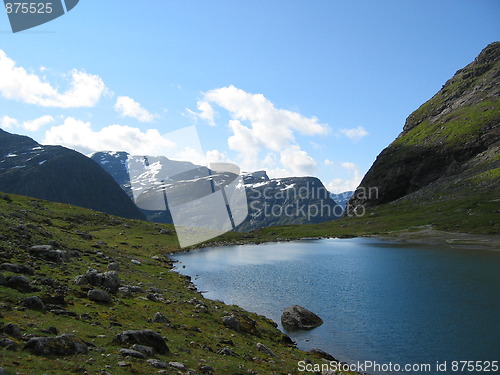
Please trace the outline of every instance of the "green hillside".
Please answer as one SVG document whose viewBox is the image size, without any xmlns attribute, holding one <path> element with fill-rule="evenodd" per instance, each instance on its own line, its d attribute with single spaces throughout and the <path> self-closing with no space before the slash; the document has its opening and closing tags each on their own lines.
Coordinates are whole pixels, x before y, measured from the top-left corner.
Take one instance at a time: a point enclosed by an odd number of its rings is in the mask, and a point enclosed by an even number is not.
<svg viewBox="0 0 500 375">
<path fill-rule="evenodd" d="M 152 358 L 167 364 L 167 373 L 200 374 L 297 374 L 297 362 L 305 359 L 321 363 L 319 358 L 296 349 L 287 337 L 275 328 L 275 324 L 266 318 L 223 303 L 204 299 L 187 278 L 172 271 L 174 265 L 164 254 L 179 250 L 172 226 L 124 219 L 76 207 L 14 195 L 0 194 L 0 344 L 9 348 L 0 348 L 1 366 L 13 373 L 26 374 L 101 374 L 101 370 L 114 374 L 153 374 L 162 369 L 151 366 L 154 361 L 121 356 L 120 349 L 129 347 L 116 343 L 116 336 L 124 331 L 149 329 L 165 337 L 169 352 L 165 354 L 155 354 Z M 111 294 L 111 303 L 95 302 L 86 296 L 90 289 L 103 289 L 97 286 L 75 284 L 74 279 L 92 269 L 104 273 L 111 262 L 119 265 L 118 275 L 122 286 L 130 289 Z M 25 346 L 32 337 L 55 337 L 64 334 L 74 334 L 76 342 L 85 342 L 89 353 L 66 355 L 60 353 L 70 349 L 61 343 L 51 345 L 56 354 L 37 355 Z M 51 245 L 54 250 L 63 250 L 62 261 L 48 258 L 30 248 L 36 245 Z M 234 314 L 240 320 L 242 329 L 238 332 L 223 325 L 222 317 Z M 46 308 L 41 311 L 21 300 L 34 296 L 39 296 Z M 169 321 L 165 323 L 150 321 L 158 311 Z M 257 343 L 261 343 L 274 353 L 276 357 L 258 349 Z M 27 277 L 29 284 L 20 283 L 19 276 Z M 12 329 L 12 323 L 20 329 L 17 335 Z"/>
</svg>

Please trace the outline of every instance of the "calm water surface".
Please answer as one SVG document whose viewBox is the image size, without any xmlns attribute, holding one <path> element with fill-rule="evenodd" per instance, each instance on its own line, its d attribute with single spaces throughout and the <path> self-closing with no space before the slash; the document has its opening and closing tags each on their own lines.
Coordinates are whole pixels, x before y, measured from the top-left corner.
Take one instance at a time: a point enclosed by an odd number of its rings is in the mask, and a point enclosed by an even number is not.
<svg viewBox="0 0 500 375">
<path fill-rule="evenodd" d="M 469 360 L 500 360 L 500 253 L 492 251 L 465 250 L 409 246 L 372 239 L 329 239 L 213 248 L 172 256 L 181 262 L 180 272 L 189 275 L 207 298 L 218 299 L 266 316 L 279 323 L 282 310 L 289 305 L 300 304 L 321 316 L 326 323 L 314 330 L 301 332 L 287 332 L 302 349 L 320 348 L 347 362 L 372 361 L 379 363 L 429 363 L 435 366 L 436 361 Z"/>
</svg>

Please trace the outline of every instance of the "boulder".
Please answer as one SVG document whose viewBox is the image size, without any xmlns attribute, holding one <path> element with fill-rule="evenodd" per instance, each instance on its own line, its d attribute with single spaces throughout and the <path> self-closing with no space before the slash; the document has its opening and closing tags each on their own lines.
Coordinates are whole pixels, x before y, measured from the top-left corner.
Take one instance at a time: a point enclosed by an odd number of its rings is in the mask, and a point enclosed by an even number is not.
<svg viewBox="0 0 500 375">
<path fill-rule="evenodd" d="M 0 274 L 0 285 L 6 285 L 7 281 L 5 277 L 1 272 Z"/>
<path fill-rule="evenodd" d="M 73 283 L 77 285 L 84 285 L 89 284 L 93 286 L 97 286 L 107 290 L 111 293 L 116 293 L 120 286 L 120 280 L 116 271 L 108 271 L 103 273 L 99 273 L 95 270 L 91 270 L 84 275 L 79 275 L 74 279 Z"/>
<path fill-rule="evenodd" d="M 281 322 L 284 328 L 293 329 L 312 329 L 317 327 L 323 324 L 323 320 L 318 316 L 312 312 L 303 307 L 295 305 L 285 308 L 281 317 Z"/>
<path fill-rule="evenodd" d="M 25 265 L 16 264 L 8 263 L 4 263 L 0 265 L 0 270 L 14 272 L 12 273 L 17 273 L 31 275 L 35 274 L 33 268 Z"/>
<path fill-rule="evenodd" d="M 33 246 L 29 248 L 30 254 L 34 256 L 42 259 L 59 263 L 65 261 L 69 259 L 69 255 L 66 251 L 60 250 L 54 250 L 51 245 L 36 245 L 38 246 Z"/>
<path fill-rule="evenodd" d="M 28 350 L 35 355 L 48 355 L 65 356 L 77 354 L 87 354 L 88 350 L 87 345 L 82 340 L 71 334 L 65 334 L 55 337 L 33 337 L 25 344 L 24 349 Z"/>
<path fill-rule="evenodd" d="M 238 332 L 240 331 L 240 322 L 238 318 L 234 315 L 228 315 L 230 316 L 226 316 L 222 317 L 222 322 L 225 326 Z"/>
<path fill-rule="evenodd" d="M 0 337 L 0 347 L 2 347 L 8 350 L 12 351 L 16 351 L 18 346 L 17 343 L 12 340 L 8 338 L 2 337 Z"/>
<path fill-rule="evenodd" d="M 164 315 L 159 312 L 158 312 L 153 316 L 152 320 L 153 322 L 158 323 L 169 324 L 170 322 Z"/>
<path fill-rule="evenodd" d="M 45 311 L 46 309 L 45 305 L 40 297 L 36 296 L 31 296 L 29 297 L 23 298 L 21 301 L 21 305 L 26 308 L 34 310 Z"/>
<path fill-rule="evenodd" d="M 100 302 L 107 303 L 111 302 L 111 295 L 105 291 L 94 289 L 88 291 L 87 296 L 90 300 L 97 302 Z"/>
<path fill-rule="evenodd" d="M 9 323 L 2 328 L 2 332 L 12 337 L 17 338 L 21 338 L 21 332 L 19 327 L 13 323 Z"/>
<path fill-rule="evenodd" d="M 257 329 L 257 322 L 244 314 L 240 313 L 236 316 L 239 321 L 240 327 L 240 331 L 246 333 L 254 335 L 259 336 L 259 333 Z"/>
<path fill-rule="evenodd" d="M 165 341 L 161 335 L 151 330 L 128 330 L 130 331 L 125 331 L 117 335 L 113 342 L 118 344 L 127 346 L 131 346 L 135 344 L 147 346 L 152 347 L 156 353 L 161 354 L 165 354 L 169 352 L 169 349 Z"/>
<path fill-rule="evenodd" d="M 29 292 L 33 289 L 32 288 L 30 284 L 30 280 L 24 276 L 18 275 L 14 275 L 7 277 L 5 285 L 10 288 L 15 289 L 21 292 Z"/>
</svg>

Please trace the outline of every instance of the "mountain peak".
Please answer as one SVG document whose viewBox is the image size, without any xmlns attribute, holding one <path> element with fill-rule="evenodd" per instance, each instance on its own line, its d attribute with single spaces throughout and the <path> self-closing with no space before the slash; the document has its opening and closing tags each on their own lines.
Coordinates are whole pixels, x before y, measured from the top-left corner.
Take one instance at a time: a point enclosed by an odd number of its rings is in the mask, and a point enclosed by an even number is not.
<svg viewBox="0 0 500 375">
<path fill-rule="evenodd" d="M 431 185 L 441 189 L 445 186 L 463 186 L 462 194 L 468 194 L 475 189 L 471 188 L 480 179 L 483 192 L 494 188 L 498 179 L 494 178 L 497 174 L 491 172 L 499 167 L 498 154 L 500 135 L 500 41 L 487 46 L 474 61 L 456 72 L 434 96 L 415 111 L 407 118 L 403 131 L 388 147 L 381 152 L 349 202 L 349 207 L 364 206 L 373 206 L 394 201 L 425 189 L 429 194 L 428 199 L 433 195 Z M 377 188 L 377 194 L 366 195 L 372 188 Z M 494 177 L 484 178 L 485 173 Z"/>
</svg>

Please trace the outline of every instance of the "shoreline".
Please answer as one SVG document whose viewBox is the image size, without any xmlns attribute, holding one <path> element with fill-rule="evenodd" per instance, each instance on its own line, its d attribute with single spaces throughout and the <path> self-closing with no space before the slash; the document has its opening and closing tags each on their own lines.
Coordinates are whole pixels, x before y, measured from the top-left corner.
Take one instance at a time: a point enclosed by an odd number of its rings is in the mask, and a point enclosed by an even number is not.
<svg viewBox="0 0 500 375">
<path fill-rule="evenodd" d="M 198 250 L 210 248 L 233 246 L 266 244 L 280 242 L 288 242 L 306 240 L 365 238 L 374 238 L 386 241 L 390 241 L 406 245 L 421 246 L 433 246 L 444 247 L 449 249 L 464 250 L 495 251 L 500 251 L 500 235 L 485 235 L 456 232 L 448 232 L 436 230 L 429 226 L 417 227 L 415 231 L 405 230 L 392 232 L 381 235 L 342 236 L 290 238 L 282 238 L 248 241 L 234 241 L 228 240 L 204 243 L 188 249 L 167 254 L 170 260 L 175 263 L 180 263 L 169 256 L 182 253 L 190 253 Z M 196 290 L 202 298 L 207 299 L 195 284 L 193 284 Z M 349 363 L 338 359 L 332 353 L 327 353 L 340 363 Z M 182 276 L 181 270 L 175 266 L 174 271 Z M 280 329 L 281 332 L 288 335 L 286 331 Z M 298 348 L 305 352 L 309 351 Z M 323 350 L 320 346 L 318 349 Z M 240 306 L 243 310 L 247 310 Z"/>
<path fill-rule="evenodd" d="M 307 240 L 336 239 L 365 238 L 374 238 L 386 241 L 393 241 L 397 243 L 409 244 L 417 246 L 439 246 L 454 249 L 475 250 L 496 251 L 500 251 L 500 235 L 494 234 L 476 234 L 461 232 L 448 232 L 434 229 L 429 225 L 412 228 L 417 230 L 412 231 L 409 229 L 381 234 L 348 235 L 332 236 L 307 236 L 294 238 L 278 237 L 271 239 L 265 239 L 225 240 L 210 242 L 206 242 L 184 249 L 168 253 L 167 255 L 185 253 L 189 253 L 201 249 L 234 246 L 268 244 L 266 243 L 289 242 Z"/>
</svg>

